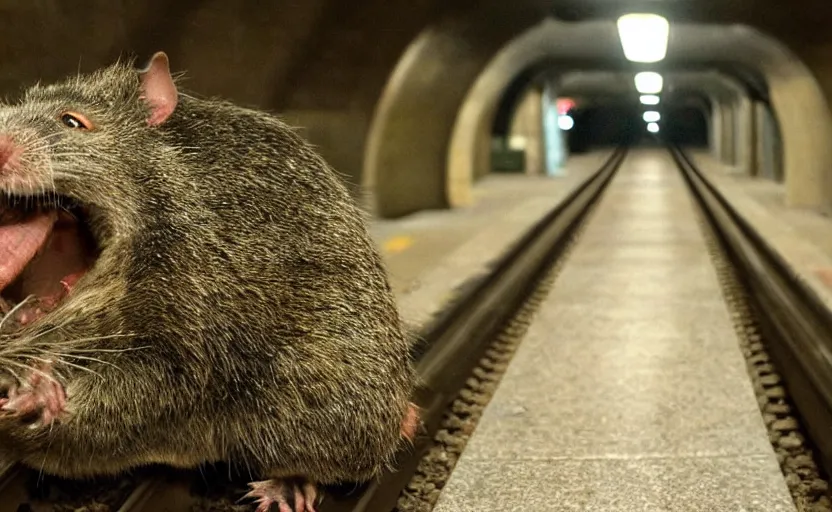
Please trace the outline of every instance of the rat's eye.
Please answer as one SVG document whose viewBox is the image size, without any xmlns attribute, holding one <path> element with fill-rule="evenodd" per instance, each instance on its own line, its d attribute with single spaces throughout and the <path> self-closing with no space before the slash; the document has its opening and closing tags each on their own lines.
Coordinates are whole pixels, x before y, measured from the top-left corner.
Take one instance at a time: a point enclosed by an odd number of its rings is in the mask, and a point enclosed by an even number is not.
<svg viewBox="0 0 832 512">
<path fill-rule="evenodd" d="M 64 112 L 60 117 L 61 122 L 66 126 L 73 129 L 90 130 L 92 129 L 92 123 L 82 115 L 80 114 L 69 112 Z"/>
</svg>

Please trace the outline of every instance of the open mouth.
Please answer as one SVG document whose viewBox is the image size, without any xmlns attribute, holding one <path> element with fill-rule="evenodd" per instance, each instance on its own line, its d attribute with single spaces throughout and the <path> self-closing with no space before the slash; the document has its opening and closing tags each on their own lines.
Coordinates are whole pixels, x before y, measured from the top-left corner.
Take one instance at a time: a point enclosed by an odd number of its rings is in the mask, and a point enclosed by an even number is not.
<svg viewBox="0 0 832 512">
<path fill-rule="evenodd" d="M 31 323 L 58 306 L 69 294 L 76 281 L 91 267 L 98 255 L 98 249 L 88 227 L 88 210 L 72 200 L 64 197 L 28 196 L 0 196 L 0 309 L 3 320 L 0 329 L 5 332 L 12 331 Z"/>
</svg>

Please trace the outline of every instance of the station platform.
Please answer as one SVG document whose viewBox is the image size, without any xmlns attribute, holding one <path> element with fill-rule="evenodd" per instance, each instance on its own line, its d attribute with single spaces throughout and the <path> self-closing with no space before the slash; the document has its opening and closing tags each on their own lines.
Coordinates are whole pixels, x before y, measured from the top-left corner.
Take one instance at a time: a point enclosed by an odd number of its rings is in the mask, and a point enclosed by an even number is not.
<svg viewBox="0 0 832 512">
<path fill-rule="evenodd" d="M 439 311 L 454 297 L 454 291 L 466 282 L 489 271 L 489 266 L 503 254 L 548 212 L 557 206 L 606 162 L 612 154 L 612 149 L 604 149 L 571 157 L 560 176 L 552 177 L 517 174 L 489 174 L 474 186 L 472 206 L 450 210 L 428 211 L 393 220 L 374 220 L 370 228 L 371 234 L 381 250 L 403 318 L 416 329 Z"/>
<path fill-rule="evenodd" d="M 723 511 L 791 511 L 796 510 L 769 440 L 731 320 L 703 234 L 697 222 L 692 197 L 668 152 L 661 150 L 633 150 L 613 180 L 557 278 L 441 494 L 435 512 L 496 510 Z"/>
<path fill-rule="evenodd" d="M 752 177 L 739 173 L 731 167 L 718 162 L 706 151 L 688 152 L 694 162 L 736 211 L 763 240 L 824 303 L 832 311 L 832 218 L 820 211 L 787 207 L 785 200 L 785 189 L 784 184 Z"/>
</svg>

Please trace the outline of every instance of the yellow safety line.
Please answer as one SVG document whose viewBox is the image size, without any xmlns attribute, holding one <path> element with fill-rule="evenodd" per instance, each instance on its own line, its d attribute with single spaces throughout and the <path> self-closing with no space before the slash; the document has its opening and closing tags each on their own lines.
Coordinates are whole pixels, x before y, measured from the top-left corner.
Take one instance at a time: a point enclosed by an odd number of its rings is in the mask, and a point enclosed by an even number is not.
<svg viewBox="0 0 832 512">
<path fill-rule="evenodd" d="M 383 247 L 384 252 L 393 254 L 401 252 L 413 245 L 413 240 L 412 236 L 402 235 L 400 236 L 395 236 L 388 239 L 384 242 Z"/>
</svg>

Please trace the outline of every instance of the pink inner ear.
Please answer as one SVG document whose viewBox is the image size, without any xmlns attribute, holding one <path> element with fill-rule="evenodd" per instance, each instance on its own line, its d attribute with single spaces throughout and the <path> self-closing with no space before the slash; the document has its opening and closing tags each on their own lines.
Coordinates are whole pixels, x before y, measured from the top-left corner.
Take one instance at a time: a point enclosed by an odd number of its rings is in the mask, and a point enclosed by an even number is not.
<svg viewBox="0 0 832 512">
<path fill-rule="evenodd" d="M 168 59 L 165 53 L 157 52 L 152 58 L 145 70 L 141 71 L 141 80 L 142 98 L 150 105 L 151 113 L 147 120 L 149 126 L 156 126 L 165 122 L 175 109 L 178 101 L 178 93 L 169 69 Z"/>
</svg>

